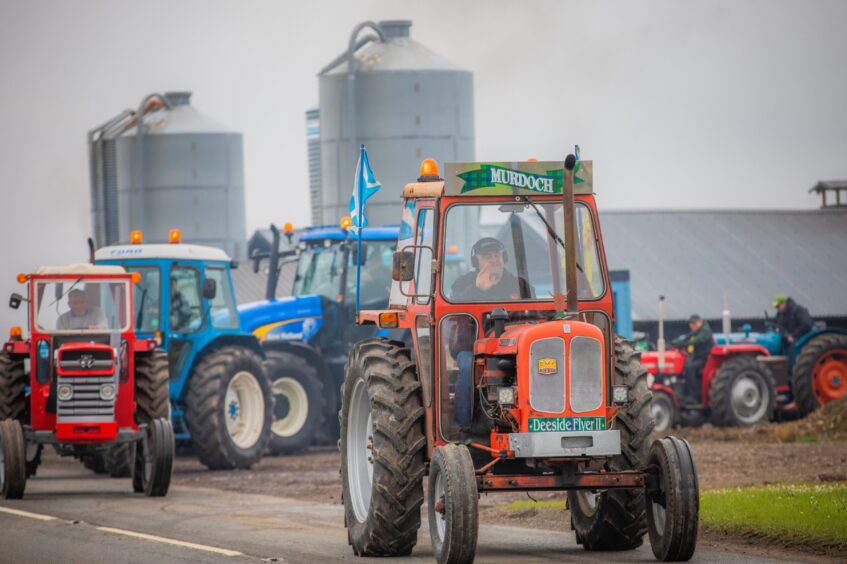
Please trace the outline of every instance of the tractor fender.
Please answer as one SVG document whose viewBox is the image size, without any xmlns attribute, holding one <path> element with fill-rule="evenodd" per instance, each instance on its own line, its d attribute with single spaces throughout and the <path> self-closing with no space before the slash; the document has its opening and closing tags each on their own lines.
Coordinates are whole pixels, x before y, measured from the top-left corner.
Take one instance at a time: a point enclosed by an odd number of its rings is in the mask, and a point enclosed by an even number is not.
<svg viewBox="0 0 847 564">
<path fill-rule="evenodd" d="M 654 382 L 651 388 L 653 391 L 657 391 L 665 393 L 669 396 L 677 407 L 679 407 L 679 401 L 675 392 L 671 387 L 661 384 L 656 383 Z"/>
<path fill-rule="evenodd" d="M 847 335 L 847 330 L 835 327 L 827 327 L 822 329 L 813 329 L 798 339 L 794 345 L 791 356 L 789 360 L 789 367 L 793 367 L 799 354 L 801 353 L 806 344 L 814 338 L 823 335 L 830 334 Z"/>
</svg>

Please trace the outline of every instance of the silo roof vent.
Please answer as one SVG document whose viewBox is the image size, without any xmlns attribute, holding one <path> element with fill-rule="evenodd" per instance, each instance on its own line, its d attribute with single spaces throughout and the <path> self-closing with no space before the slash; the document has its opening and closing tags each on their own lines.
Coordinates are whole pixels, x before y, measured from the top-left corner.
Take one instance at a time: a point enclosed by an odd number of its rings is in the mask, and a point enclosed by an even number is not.
<svg viewBox="0 0 847 564">
<path fill-rule="evenodd" d="M 410 35 L 410 28 L 412 25 L 412 20 L 385 20 L 379 22 L 379 25 L 382 30 L 385 37 L 386 41 L 396 38 L 408 38 Z"/>
<path fill-rule="evenodd" d="M 165 92 L 164 96 L 168 105 L 172 108 L 178 106 L 189 105 L 192 92 L 190 91 L 172 91 L 170 92 Z"/>
</svg>

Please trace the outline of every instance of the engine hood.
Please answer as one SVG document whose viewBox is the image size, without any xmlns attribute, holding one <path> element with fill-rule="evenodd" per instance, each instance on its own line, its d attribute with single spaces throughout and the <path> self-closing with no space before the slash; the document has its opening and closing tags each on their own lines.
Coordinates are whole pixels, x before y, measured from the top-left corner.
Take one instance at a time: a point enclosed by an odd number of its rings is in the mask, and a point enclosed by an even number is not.
<svg viewBox="0 0 847 564">
<path fill-rule="evenodd" d="M 764 333 L 750 332 L 742 333 L 729 333 L 729 345 L 758 345 L 764 347 L 771 355 L 778 355 L 781 351 L 781 337 L 779 333 L 773 332 Z M 715 333 L 715 345 L 722 345 L 726 344 L 725 334 L 721 333 Z"/>
<path fill-rule="evenodd" d="M 244 330 L 251 332 L 262 342 L 285 341 L 307 342 L 315 336 L 323 325 L 323 309 L 320 296 L 315 295 L 288 297 L 272 300 L 266 300 L 240 305 L 238 309 L 239 319 Z"/>
</svg>

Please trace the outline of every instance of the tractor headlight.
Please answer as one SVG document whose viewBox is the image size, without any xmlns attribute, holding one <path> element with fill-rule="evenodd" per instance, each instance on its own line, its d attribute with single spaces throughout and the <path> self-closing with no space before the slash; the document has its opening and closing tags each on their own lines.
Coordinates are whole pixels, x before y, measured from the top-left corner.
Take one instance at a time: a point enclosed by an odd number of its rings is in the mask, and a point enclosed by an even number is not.
<svg viewBox="0 0 847 564">
<path fill-rule="evenodd" d="M 73 398 L 73 387 L 68 384 L 62 384 L 57 387 L 57 396 L 59 400 L 63 401 L 67 401 Z"/>
<path fill-rule="evenodd" d="M 498 403 L 502 406 L 509 406 L 514 405 L 515 401 L 515 392 L 513 387 L 499 387 L 498 390 Z"/>
<path fill-rule="evenodd" d="M 105 401 L 110 401 L 115 398 L 116 392 L 116 388 L 114 384 L 108 383 L 100 386 L 99 394 L 101 399 Z"/>
<path fill-rule="evenodd" d="M 628 388 L 624 385 L 613 385 L 613 402 L 619 405 L 626 404 L 628 400 Z"/>
</svg>

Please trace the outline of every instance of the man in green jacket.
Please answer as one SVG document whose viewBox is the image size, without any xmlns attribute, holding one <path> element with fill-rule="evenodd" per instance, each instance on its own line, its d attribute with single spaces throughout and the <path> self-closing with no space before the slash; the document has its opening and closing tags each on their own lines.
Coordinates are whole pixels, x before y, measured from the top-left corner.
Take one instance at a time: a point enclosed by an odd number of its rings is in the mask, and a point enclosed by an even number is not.
<svg viewBox="0 0 847 564">
<path fill-rule="evenodd" d="M 714 345 L 713 335 L 708 322 L 704 320 L 697 314 L 693 314 L 689 319 L 689 332 L 680 336 L 673 340 L 672 344 L 683 348 L 687 353 L 683 374 L 685 380 L 684 401 L 699 404 L 702 400 L 702 376 L 704 367 Z"/>
</svg>

